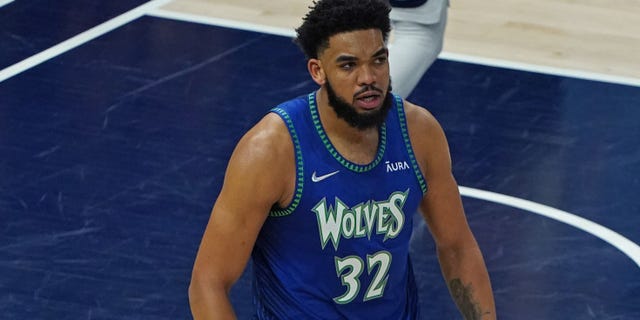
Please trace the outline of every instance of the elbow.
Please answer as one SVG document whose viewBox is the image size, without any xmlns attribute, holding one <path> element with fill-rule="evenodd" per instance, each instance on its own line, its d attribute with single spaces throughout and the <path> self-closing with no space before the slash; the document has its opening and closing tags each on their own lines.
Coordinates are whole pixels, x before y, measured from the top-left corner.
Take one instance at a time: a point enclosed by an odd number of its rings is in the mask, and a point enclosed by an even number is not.
<svg viewBox="0 0 640 320">
<path fill-rule="evenodd" d="M 188 296 L 190 304 L 193 305 L 197 303 L 201 299 L 203 295 L 206 290 L 206 284 L 205 286 L 206 281 L 203 276 L 201 272 L 198 272 L 195 268 L 192 272 L 190 283 L 188 289 Z"/>
<path fill-rule="evenodd" d="M 441 244 L 437 245 L 437 253 L 438 257 L 441 262 L 451 266 L 460 266 L 461 263 L 469 263 L 479 258 L 482 259 L 482 254 L 478 245 L 474 238 L 470 237 L 465 241 L 459 241 L 450 243 L 446 245 Z"/>
<path fill-rule="evenodd" d="M 229 297 L 229 290 L 231 285 L 228 281 L 224 281 L 219 277 L 218 273 L 205 270 L 200 271 L 196 268 L 194 268 L 188 290 L 189 305 L 194 319 L 236 319 Z"/>
<path fill-rule="evenodd" d="M 231 281 L 224 281 L 217 273 L 210 270 L 204 270 L 196 265 L 193 269 L 189 286 L 188 291 L 189 300 L 191 303 L 199 301 L 213 295 L 228 295 L 232 285 Z"/>
</svg>

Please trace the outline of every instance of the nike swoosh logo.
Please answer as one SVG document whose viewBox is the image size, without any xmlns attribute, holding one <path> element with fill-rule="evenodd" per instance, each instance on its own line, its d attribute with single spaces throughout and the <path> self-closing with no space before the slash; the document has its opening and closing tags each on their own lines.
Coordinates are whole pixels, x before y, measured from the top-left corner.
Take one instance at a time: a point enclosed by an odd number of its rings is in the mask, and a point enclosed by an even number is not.
<svg viewBox="0 0 640 320">
<path fill-rule="evenodd" d="M 340 172 L 339 171 L 338 169 L 337 171 L 331 172 L 330 173 L 319 176 L 317 176 L 315 170 L 313 173 L 311 179 L 314 182 L 319 182 L 328 178 Z"/>
</svg>

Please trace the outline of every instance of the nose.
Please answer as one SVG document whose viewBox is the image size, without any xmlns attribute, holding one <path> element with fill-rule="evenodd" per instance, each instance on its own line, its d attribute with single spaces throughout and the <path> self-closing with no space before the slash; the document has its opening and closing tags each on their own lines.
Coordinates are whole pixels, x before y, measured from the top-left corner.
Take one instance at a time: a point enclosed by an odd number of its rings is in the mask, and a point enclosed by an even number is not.
<svg viewBox="0 0 640 320">
<path fill-rule="evenodd" d="M 372 67 L 367 65 L 363 65 L 358 75 L 358 81 L 359 85 L 370 85 L 375 83 L 376 81 L 376 76 L 375 71 Z"/>
</svg>

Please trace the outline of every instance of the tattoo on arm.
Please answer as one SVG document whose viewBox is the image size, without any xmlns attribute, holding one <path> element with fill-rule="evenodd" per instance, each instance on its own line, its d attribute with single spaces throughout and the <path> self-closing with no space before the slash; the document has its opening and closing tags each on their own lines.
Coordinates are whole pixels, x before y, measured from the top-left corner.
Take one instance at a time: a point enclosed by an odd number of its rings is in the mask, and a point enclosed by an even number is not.
<svg viewBox="0 0 640 320">
<path fill-rule="evenodd" d="M 449 283 L 449 288 L 453 298 L 455 302 L 463 316 L 467 320 L 481 320 L 483 315 L 480 305 L 474 300 L 473 293 L 473 288 L 470 282 L 466 287 L 459 278 L 455 278 L 457 279 L 452 279 Z M 489 314 L 491 312 L 487 312 L 483 314 L 485 314 Z"/>
</svg>

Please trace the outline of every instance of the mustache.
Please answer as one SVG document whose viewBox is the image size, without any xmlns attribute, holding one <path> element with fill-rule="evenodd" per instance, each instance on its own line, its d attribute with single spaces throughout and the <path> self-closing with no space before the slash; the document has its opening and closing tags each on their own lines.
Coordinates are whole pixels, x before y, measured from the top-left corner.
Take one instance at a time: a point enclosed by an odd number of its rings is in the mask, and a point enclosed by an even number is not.
<svg viewBox="0 0 640 320">
<path fill-rule="evenodd" d="M 370 91 L 375 91 L 380 93 L 381 95 L 383 92 L 384 91 L 375 86 L 371 85 L 367 85 L 354 94 L 354 97 L 359 95 L 365 92 Z"/>
</svg>

